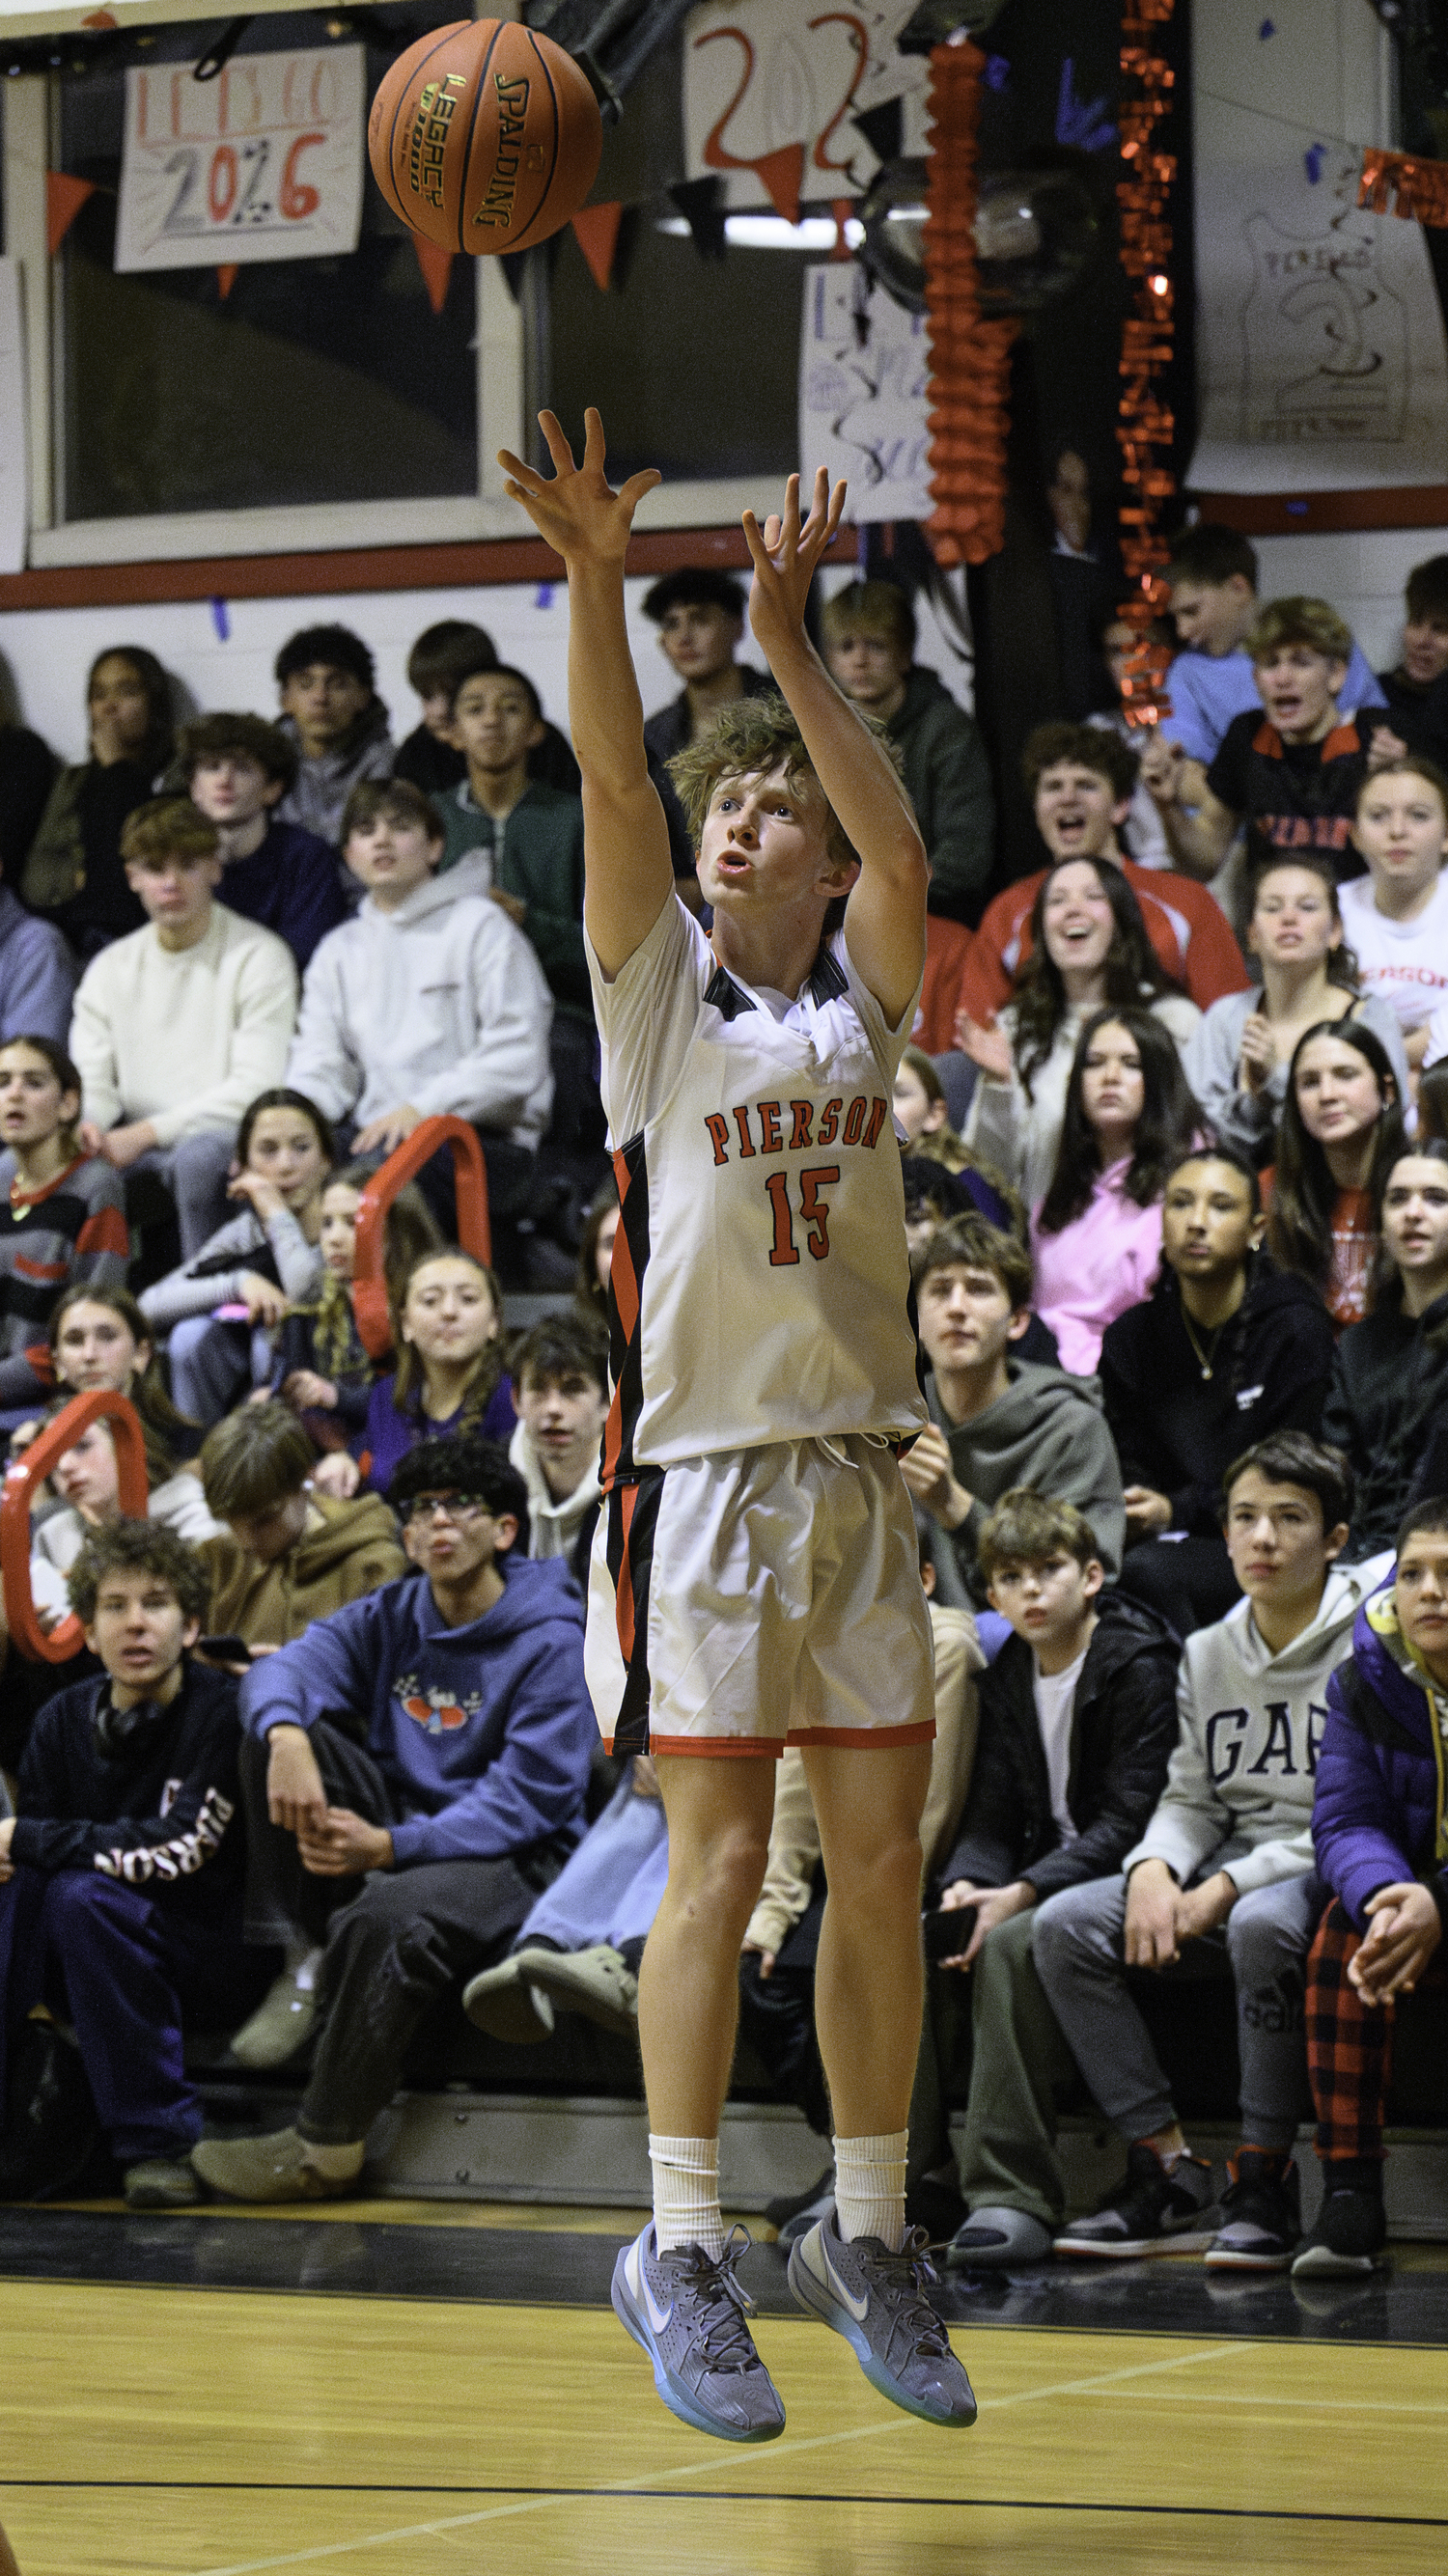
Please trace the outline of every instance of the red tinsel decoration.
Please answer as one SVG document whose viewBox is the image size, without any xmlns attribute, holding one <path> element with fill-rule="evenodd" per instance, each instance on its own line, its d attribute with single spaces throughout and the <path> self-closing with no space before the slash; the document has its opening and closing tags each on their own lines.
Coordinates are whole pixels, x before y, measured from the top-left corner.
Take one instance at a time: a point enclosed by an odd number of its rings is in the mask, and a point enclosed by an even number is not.
<svg viewBox="0 0 1448 2576">
<path fill-rule="evenodd" d="M 1171 711 L 1164 687 L 1170 650 L 1149 640 L 1148 628 L 1170 603 L 1162 571 L 1168 551 L 1160 527 L 1161 506 L 1175 489 L 1174 477 L 1155 451 L 1170 451 L 1174 418 L 1158 397 L 1157 382 L 1173 357 L 1173 297 L 1169 268 L 1173 237 L 1166 212 L 1176 159 L 1152 148 L 1155 131 L 1168 112 L 1175 74 L 1150 48 L 1153 30 L 1170 20 L 1175 0 L 1126 0 L 1122 22 L 1120 134 L 1122 173 L 1117 189 L 1123 269 L 1135 283 L 1134 307 L 1123 323 L 1118 437 L 1126 497 L 1120 511 L 1123 560 L 1131 588 L 1119 616 L 1136 629 L 1139 640 L 1127 659 L 1122 684 L 1123 710 L 1130 724 L 1151 725 Z"/>
<path fill-rule="evenodd" d="M 1448 226 L 1448 162 L 1419 159 L 1382 150 L 1365 149 L 1357 205 L 1382 213 L 1387 212 L 1437 228 Z"/>
<path fill-rule="evenodd" d="M 975 238 L 978 95 L 986 58 L 973 43 L 939 45 L 931 53 L 930 127 L 924 260 L 931 364 L 928 417 L 932 493 L 936 506 L 925 528 L 936 558 L 944 566 L 981 563 L 1003 545 L 1010 348 L 1019 326 L 1014 320 L 986 321 L 980 314 Z"/>
</svg>

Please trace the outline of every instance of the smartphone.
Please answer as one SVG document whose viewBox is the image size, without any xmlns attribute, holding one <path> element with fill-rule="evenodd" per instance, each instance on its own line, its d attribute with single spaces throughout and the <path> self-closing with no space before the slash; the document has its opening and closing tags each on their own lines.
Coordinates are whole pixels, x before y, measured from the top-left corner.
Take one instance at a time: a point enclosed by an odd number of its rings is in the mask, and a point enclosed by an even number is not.
<svg viewBox="0 0 1448 2576">
<path fill-rule="evenodd" d="M 968 1946 L 974 1930 L 975 1912 L 973 1904 L 958 1908 L 928 1913 L 921 1918 L 925 1958 L 933 1963 L 962 1955 Z"/>
<path fill-rule="evenodd" d="M 196 1642 L 195 1650 L 216 1663 L 249 1663 L 252 1659 L 252 1649 L 238 1634 L 201 1636 Z"/>
</svg>

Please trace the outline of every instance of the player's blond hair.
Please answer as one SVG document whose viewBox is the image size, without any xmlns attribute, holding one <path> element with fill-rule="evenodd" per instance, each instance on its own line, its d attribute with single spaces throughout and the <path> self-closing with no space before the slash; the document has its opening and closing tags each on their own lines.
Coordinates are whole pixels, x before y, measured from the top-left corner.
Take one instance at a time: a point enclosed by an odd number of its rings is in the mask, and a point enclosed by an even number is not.
<svg viewBox="0 0 1448 2576">
<path fill-rule="evenodd" d="M 791 786 L 818 794 L 826 819 L 826 846 L 830 860 L 859 865 L 859 857 L 823 792 L 798 724 L 781 696 L 749 696 L 722 707 L 704 733 L 668 762 L 667 767 L 683 805 L 693 846 L 697 851 L 713 795 L 721 782 L 757 778 L 783 765 Z M 896 767 L 899 759 L 884 728 L 861 716 Z"/>
</svg>

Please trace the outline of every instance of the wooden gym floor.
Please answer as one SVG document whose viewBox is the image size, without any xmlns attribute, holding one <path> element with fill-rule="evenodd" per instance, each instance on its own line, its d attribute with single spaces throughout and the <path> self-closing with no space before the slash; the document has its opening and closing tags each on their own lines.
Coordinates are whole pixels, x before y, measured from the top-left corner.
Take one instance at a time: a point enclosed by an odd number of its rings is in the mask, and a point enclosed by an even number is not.
<svg viewBox="0 0 1448 2576">
<path fill-rule="evenodd" d="M 1448 2256 L 1401 2247 L 1390 2277 L 1343 2285 L 1257 2281 L 1211 2290 L 1198 2261 L 1165 2261 L 950 2287 L 947 2305 L 982 2406 L 976 2430 L 951 2437 L 918 2425 L 874 2396 L 840 2340 L 791 2311 L 776 2248 L 758 2245 L 746 2273 L 762 2305 L 757 2338 L 789 2409 L 782 2440 L 745 2450 L 696 2437 L 659 2407 L 646 2364 L 607 2310 L 607 2275 L 628 2214 L 384 2202 L 284 2213 L 138 2218 L 113 2209 L 0 2212 L 0 2514 L 24 2576 L 239 2576 L 315 2567 L 321 2576 L 556 2576 L 1062 2576 L 1195 2576 L 1230 2567 L 1262 2576 L 1441 2570 L 1448 2523 Z"/>
</svg>

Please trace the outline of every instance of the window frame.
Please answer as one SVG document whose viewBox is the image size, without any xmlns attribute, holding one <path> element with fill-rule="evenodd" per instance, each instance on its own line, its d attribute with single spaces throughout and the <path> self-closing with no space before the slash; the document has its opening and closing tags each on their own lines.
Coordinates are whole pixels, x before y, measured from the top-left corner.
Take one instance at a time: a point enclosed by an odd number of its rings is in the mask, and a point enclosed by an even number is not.
<svg viewBox="0 0 1448 2576">
<path fill-rule="evenodd" d="M 61 264 L 48 253 L 45 179 L 58 142 L 59 86 L 53 74 L 22 74 L 0 84 L 4 145 L 4 236 L 7 253 L 20 262 L 27 377 L 29 567 L 34 570 L 510 540 L 532 534 L 525 512 L 507 496 L 495 454 L 503 444 L 525 454 L 528 363 L 524 315 L 495 259 L 475 261 L 478 452 L 476 488 L 472 495 L 63 521 L 55 516 L 63 433 Z M 747 479 L 700 479 L 665 485 L 644 498 L 634 523 L 639 534 L 736 524 L 742 511 L 766 498 Z"/>
</svg>

